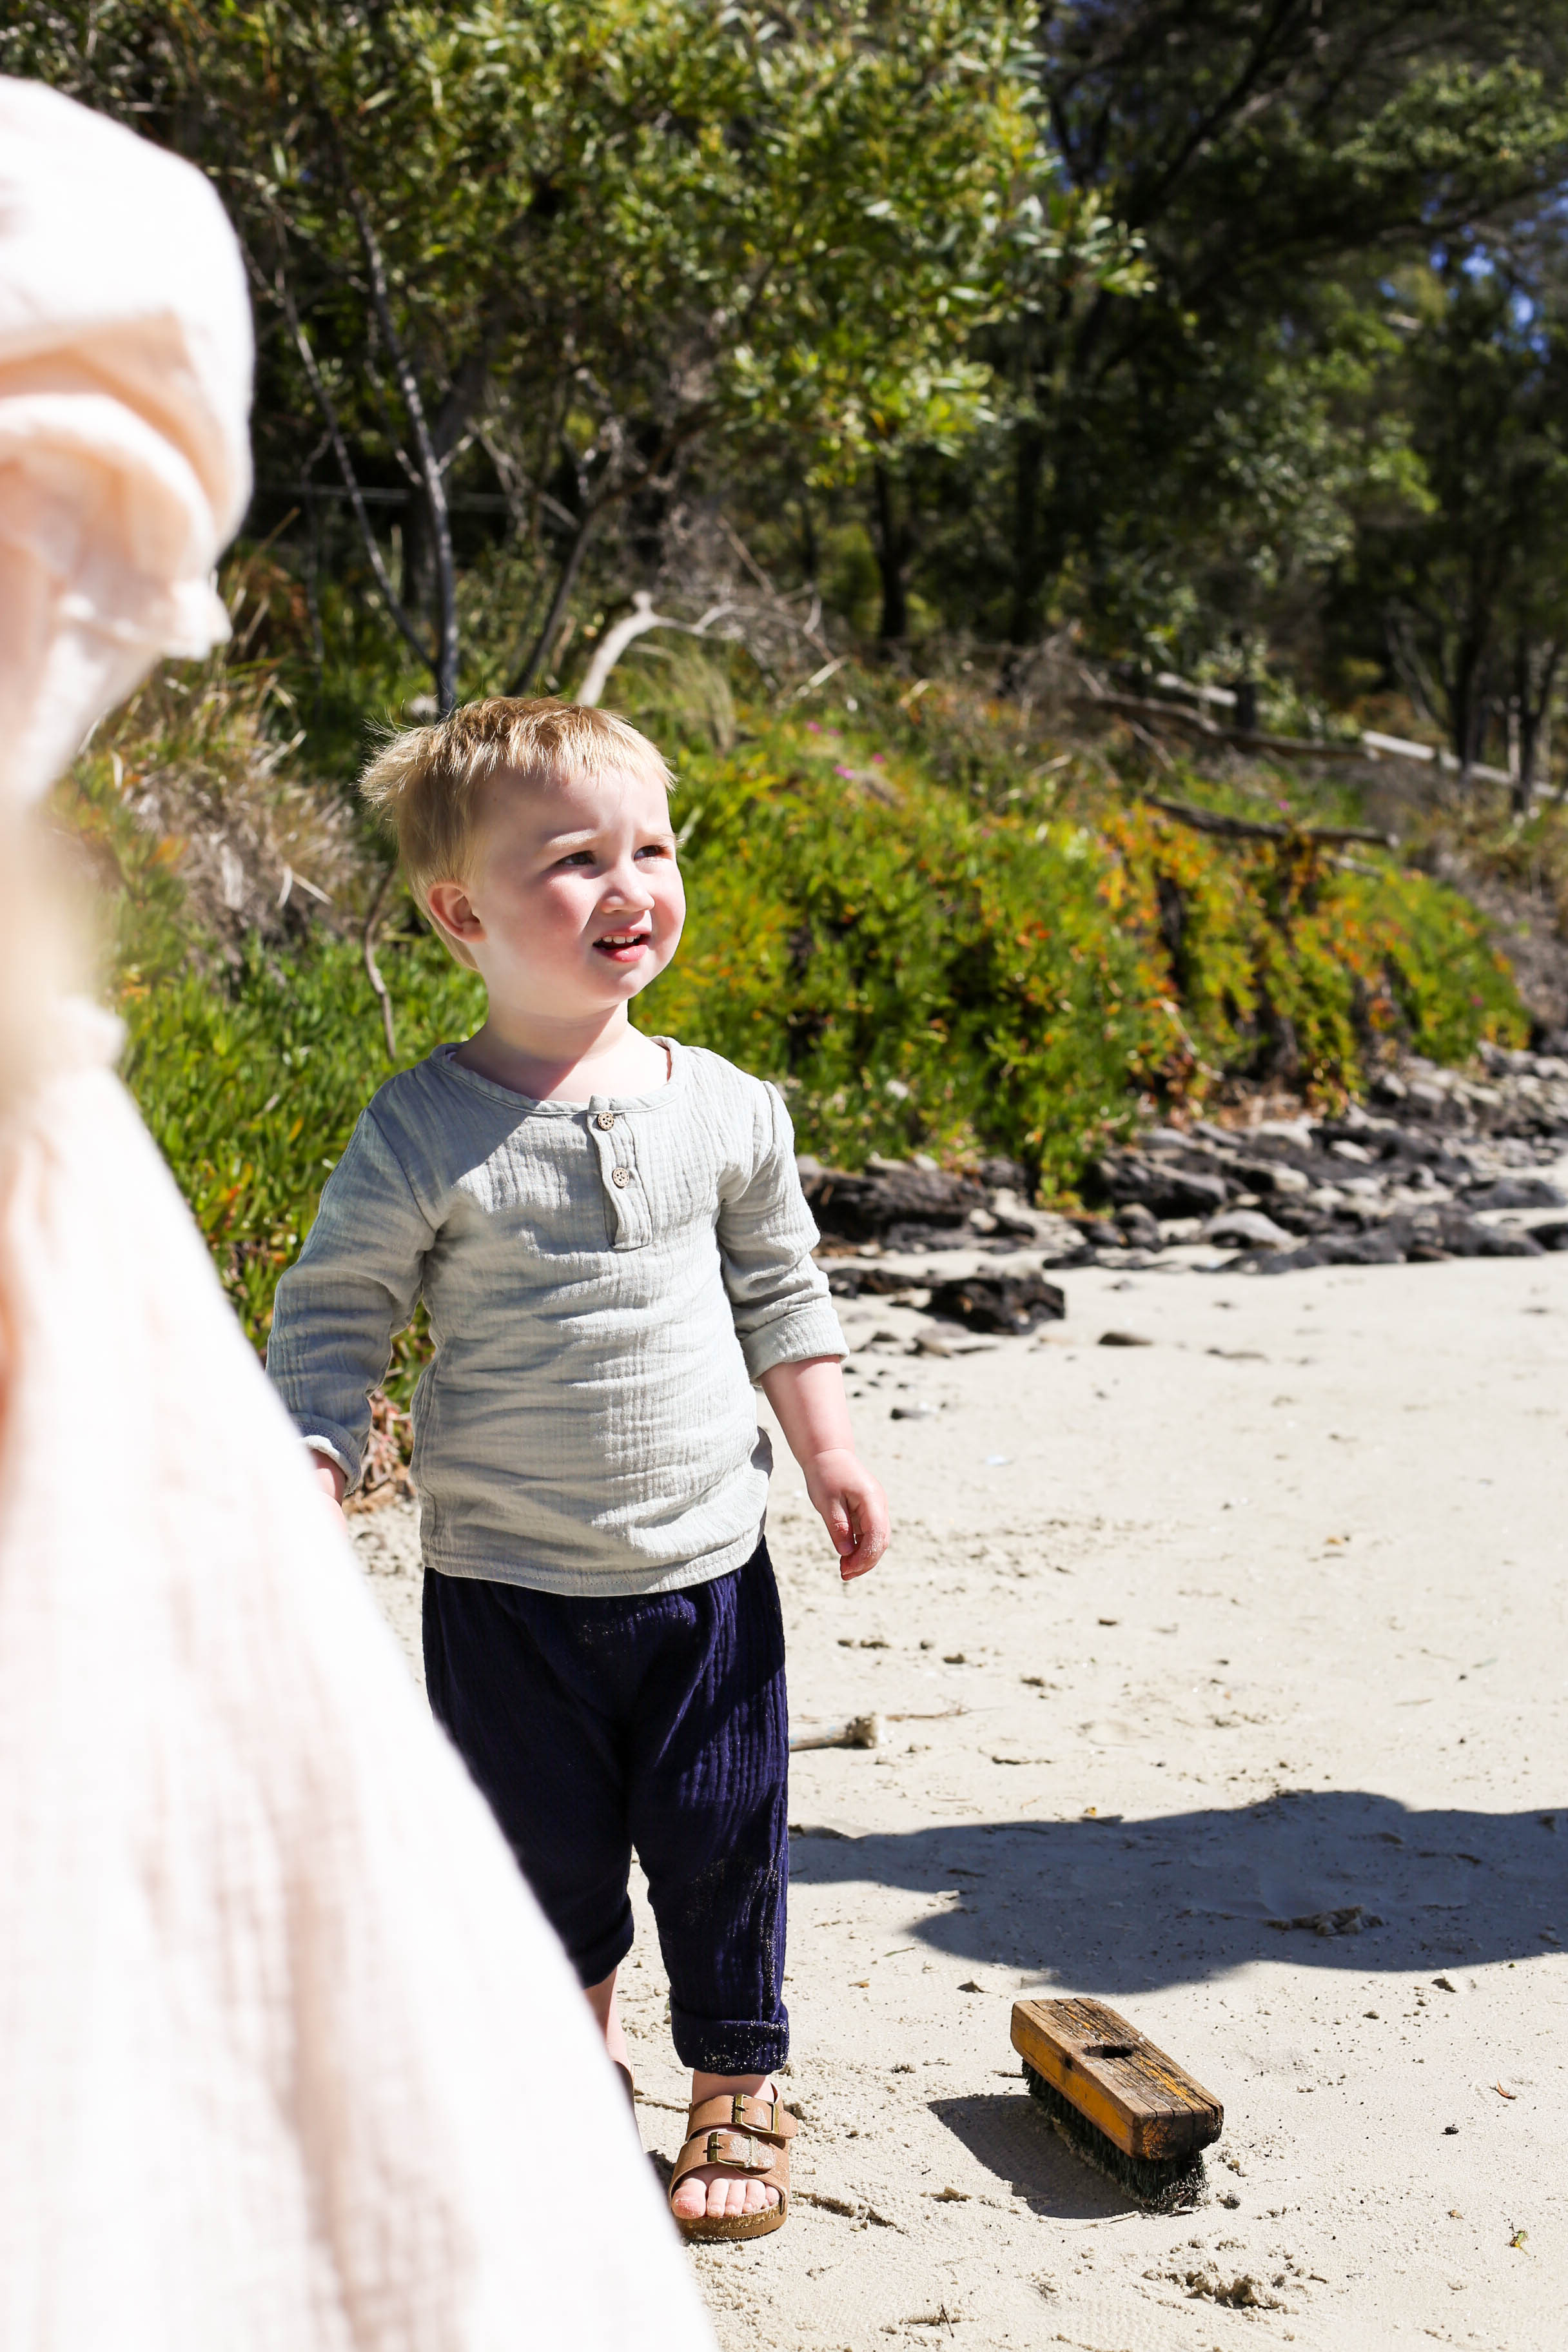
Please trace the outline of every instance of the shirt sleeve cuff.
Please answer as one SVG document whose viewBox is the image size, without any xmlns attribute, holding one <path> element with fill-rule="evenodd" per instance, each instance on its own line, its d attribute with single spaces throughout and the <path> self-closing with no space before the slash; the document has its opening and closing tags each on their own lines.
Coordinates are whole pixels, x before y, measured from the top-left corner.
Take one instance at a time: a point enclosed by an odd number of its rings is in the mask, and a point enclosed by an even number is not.
<svg viewBox="0 0 1568 2352">
<path fill-rule="evenodd" d="M 301 1431 L 302 1442 L 309 1451 L 326 1456 L 341 1469 L 345 1478 L 345 1494 L 353 1490 L 360 1484 L 361 1467 L 359 1456 L 347 1432 L 336 1431 L 330 1434 L 317 1430 Z"/>
<path fill-rule="evenodd" d="M 742 1343 L 748 1373 L 753 1387 L 777 1365 L 831 1357 L 841 1360 L 848 1353 L 836 1311 L 826 1300 L 813 1300 L 744 1335 Z"/>
</svg>

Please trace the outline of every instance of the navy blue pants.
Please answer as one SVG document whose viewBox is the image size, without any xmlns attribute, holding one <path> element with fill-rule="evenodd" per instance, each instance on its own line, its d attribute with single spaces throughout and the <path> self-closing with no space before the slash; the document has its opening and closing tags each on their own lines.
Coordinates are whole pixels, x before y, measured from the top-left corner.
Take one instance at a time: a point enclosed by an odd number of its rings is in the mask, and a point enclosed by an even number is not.
<svg viewBox="0 0 1568 2352">
<path fill-rule="evenodd" d="M 740 1570 L 678 1591 L 635 1598 L 566 1598 L 513 1585 L 427 1572 L 424 1580 L 423 1643 L 429 1702 L 489 1803 L 520 1865 L 586 1986 L 604 1981 L 634 1942 L 627 1875 L 634 1846 L 646 1874 L 669 1982 L 673 2042 L 683 2064 L 721 2074 L 769 2074 L 788 2053 L 788 2018 L 782 1999 L 787 1886 L 787 1724 L 782 1613 L 765 1541 Z"/>
</svg>

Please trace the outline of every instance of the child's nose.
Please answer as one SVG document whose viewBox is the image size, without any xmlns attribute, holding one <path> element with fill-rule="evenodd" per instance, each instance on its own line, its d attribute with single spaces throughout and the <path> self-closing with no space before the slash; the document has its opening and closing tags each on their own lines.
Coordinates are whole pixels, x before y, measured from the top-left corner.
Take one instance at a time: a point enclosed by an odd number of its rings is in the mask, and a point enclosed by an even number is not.
<svg viewBox="0 0 1568 2352">
<path fill-rule="evenodd" d="M 610 905 L 642 909 L 653 905 L 653 896 L 642 869 L 635 864 L 628 863 L 625 867 L 616 866 L 607 877 L 607 894 Z"/>
</svg>

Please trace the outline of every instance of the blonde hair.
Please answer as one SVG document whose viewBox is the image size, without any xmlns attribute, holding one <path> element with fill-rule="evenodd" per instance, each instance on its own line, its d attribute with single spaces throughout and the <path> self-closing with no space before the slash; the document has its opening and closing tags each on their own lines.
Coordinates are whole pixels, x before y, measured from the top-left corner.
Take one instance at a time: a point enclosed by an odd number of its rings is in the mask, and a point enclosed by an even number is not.
<svg viewBox="0 0 1568 2352">
<path fill-rule="evenodd" d="M 411 892 L 428 916 L 428 890 L 436 881 L 470 879 L 477 802 L 483 784 L 499 771 L 510 771 L 521 782 L 548 782 L 567 774 L 594 778 L 629 770 L 669 787 L 674 779 L 658 749 L 626 720 L 597 709 L 549 698 L 493 698 L 460 707 L 439 723 L 398 733 L 383 745 L 360 779 L 361 793 L 395 833 L 399 855 Z M 465 963 L 472 960 L 432 916 L 446 942 Z"/>
</svg>

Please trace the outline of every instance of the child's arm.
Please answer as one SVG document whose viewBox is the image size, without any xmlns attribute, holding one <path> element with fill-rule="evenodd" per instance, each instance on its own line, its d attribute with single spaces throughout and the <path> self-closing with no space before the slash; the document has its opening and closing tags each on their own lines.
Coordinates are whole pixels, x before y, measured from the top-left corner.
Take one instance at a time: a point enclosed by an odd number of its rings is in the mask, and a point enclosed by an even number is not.
<svg viewBox="0 0 1568 2352">
<path fill-rule="evenodd" d="M 888 1507 L 880 1486 L 857 1459 L 838 1358 L 822 1358 L 776 1365 L 763 1374 L 761 1383 L 794 1454 L 805 1474 L 809 1497 L 821 1517 L 840 1557 L 840 1575 L 846 1582 L 872 1570 L 887 1548 L 890 1532 Z"/>
<path fill-rule="evenodd" d="M 751 1378 L 768 1398 L 840 1558 L 841 1576 L 848 1581 L 873 1568 L 889 1541 L 889 1510 L 879 1486 L 857 1460 L 840 1368 L 846 1347 L 823 1273 L 811 1255 L 819 1237 L 803 1194 L 795 1160 L 792 1127 L 781 1096 L 770 1086 L 758 1088 L 753 1158 L 744 1183 L 721 1202 L 718 1230 L 726 1290 Z"/>
<path fill-rule="evenodd" d="M 418 1296 L 426 1255 L 435 1235 L 373 1113 L 363 1116 L 322 1192 L 317 1217 L 299 1257 L 278 1286 L 268 1351 L 268 1371 L 310 1452 L 315 1482 L 334 1506 L 358 1483 L 370 1420 L 369 1393 L 385 1375 L 393 1335 L 406 1324 Z"/>
</svg>

